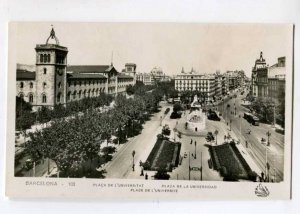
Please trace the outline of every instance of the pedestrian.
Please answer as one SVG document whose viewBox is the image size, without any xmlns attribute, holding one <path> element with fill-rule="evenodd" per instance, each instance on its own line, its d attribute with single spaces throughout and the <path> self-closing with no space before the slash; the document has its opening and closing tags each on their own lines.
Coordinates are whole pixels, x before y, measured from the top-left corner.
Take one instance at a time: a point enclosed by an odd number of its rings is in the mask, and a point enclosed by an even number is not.
<svg viewBox="0 0 300 214">
<path fill-rule="evenodd" d="M 246 141 L 245 140 L 246 148 L 248 148 L 248 142 Z"/>
<path fill-rule="evenodd" d="M 145 180 L 148 180 L 148 174 L 146 172 L 145 176 Z"/>
<path fill-rule="evenodd" d="M 193 141 L 192 138 L 190 143 L 191 145 Z"/>
</svg>

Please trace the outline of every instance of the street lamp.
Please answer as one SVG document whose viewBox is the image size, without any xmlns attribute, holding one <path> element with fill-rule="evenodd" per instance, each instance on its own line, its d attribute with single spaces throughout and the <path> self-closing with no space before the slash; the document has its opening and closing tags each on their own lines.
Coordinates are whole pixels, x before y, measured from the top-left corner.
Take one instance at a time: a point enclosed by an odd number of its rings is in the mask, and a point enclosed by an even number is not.
<svg viewBox="0 0 300 214">
<path fill-rule="evenodd" d="M 176 133 L 177 131 L 176 126 L 173 130 L 174 134 L 174 144 L 176 141 Z"/>
<path fill-rule="evenodd" d="M 196 159 L 196 150 L 197 142 L 196 141 L 194 142 L 195 148 L 195 152 L 194 159 Z"/>
<path fill-rule="evenodd" d="M 231 126 L 232 120 L 230 118 L 230 132 L 231 130 Z"/>
<path fill-rule="evenodd" d="M 132 153 L 133 161 L 132 166 L 133 172 L 134 170 L 135 165 L 134 162 L 135 150 L 133 150 Z"/>
<path fill-rule="evenodd" d="M 271 146 L 270 145 L 269 137 L 271 136 L 270 130 L 269 132 L 268 130 L 266 134 L 268 138 L 267 142 L 267 146 Z"/>
<path fill-rule="evenodd" d="M 240 115 L 239 114 L 240 122 L 240 135 L 241 133 L 241 123 L 242 119 L 241 121 L 242 116 Z"/>
<path fill-rule="evenodd" d="M 216 136 L 216 146 L 217 144 L 217 140 L 218 130 L 214 130 L 216 131 L 214 132 Z"/>
</svg>

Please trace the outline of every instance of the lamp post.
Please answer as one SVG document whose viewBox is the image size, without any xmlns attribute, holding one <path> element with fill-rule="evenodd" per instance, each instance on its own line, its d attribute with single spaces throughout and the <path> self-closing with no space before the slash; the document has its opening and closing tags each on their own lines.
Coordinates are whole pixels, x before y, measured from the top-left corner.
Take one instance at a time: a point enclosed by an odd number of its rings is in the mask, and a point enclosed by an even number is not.
<svg viewBox="0 0 300 214">
<path fill-rule="evenodd" d="M 239 114 L 240 122 L 240 135 L 242 133 L 241 130 L 241 125 L 242 119 L 241 121 L 242 116 L 240 115 Z"/>
<path fill-rule="evenodd" d="M 177 131 L 176 126 L 173 130 L 174 134 L 174 144 L 176 141 L 176 133 Z"/>
<path fill-rule="evenodd" d="M 276 127 L 276 115 L 275 110 L 276 106 L 275 108 L 275 104 L 274 102 L 273 109 L 273 125 L 275 129 Z"/>
<path fill-rule="evenodd" d="M 196 141 L 194 142 L 195 148 L 195 152 L 194 159 L 196 159 L 196 150 L 197 142 Z"/>
<path fill-rule="evenodd" d="M 189 177 L 189 181 L 190 179 L 190 173 L 191 169 L 190 164 L 190 151 L 189 153 L 189 175 L 188 173 Z"/>
<path fill-rule="evenodd" d="M 231 126 L 232 120 L 230 118 L 230 129 L 229 129 L 231 132 Z"/>
<path fill-rule="evenodd" d="M 134 165 L 134 162 L 135 150 L 132 151 L 133 162 L 132 163 L 132 168 L 134 172 L 135 163 Z"/>
<path fill-rule="evenodd" d="M 218 130 L 215 130 L 214 134 L 216 135 L 216 146 L 217 144 L 217 140 Z"/>
<path fill-rule="evenodd" d="M 266 134 L 268 138 L 267 142 L 267 146 L 270 146 L 270 142 L 269 139 L 271 135 L 271 134 L 268 130 Z"/>
<path fill-rule="evenodd" d="M 201 168 L 200 169 L 201 175 L 200 179 L 201 177 L 201 182 L 203 178 L 202 175 L 203 175 L 202 168 L 203 170 L 202 165 L 202 152 L 200 153 L 201 157 Z"/>
</svg>

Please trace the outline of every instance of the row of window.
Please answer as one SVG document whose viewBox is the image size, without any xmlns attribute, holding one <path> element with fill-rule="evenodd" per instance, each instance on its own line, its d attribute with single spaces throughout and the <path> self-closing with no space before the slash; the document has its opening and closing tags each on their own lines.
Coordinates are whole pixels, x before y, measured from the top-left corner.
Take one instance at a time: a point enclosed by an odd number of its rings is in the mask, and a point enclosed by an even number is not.
<svg viewBox="0 0 300 214">
<path fill-rule="evenodd" d="M 77 99 L 77 96 L 79 100 L 80 99 L 83 97 L 91 97 L 91 94 L 93 98 L 93 96 L 97 96 L 101 94 L 102 93 L 104 93 L 105 89 L 106 88 L 98 88 L 100 89 L 87 90 L 89 91 L 84 90 L 83 93 L 81 90 L 77 93 L 76 89 L 73 93 L 70 91 L 68 92 L 67 97 L 67 101 L 70 101 L 71 99 L 71 95 L 73 100 Z M 60 102 L 61 97 L 61 93 L 58 93 L 57 97 L 57 101 Z"/>
<path fill-rule="evenodd" d="M 184 82 L 182 83 L 189 82 L 195 82 L 204 84 L 208 84 L 208 82 L 212 82 L 214 81 L 202 80 L 176 80 L 177 84 L 179 81 L 179 83 Z"/>
<path fill-rule="evenodd" d="M 84 82 L 79 81 L 78 84 L 80 87 L 83 83 L 84 86 L 94 84 L 92 85 L 96 84 L 100 84 L 98 83 L 102 84 L 106 82 L 107 81 L 103 81 L 99 80 L 101 81 L 86 81 L 88 82 L 82 81 Z M 24 82 L 20 82 L 20 88 L 24 88 Z M 47 85 L 47 83 L 45 82 L 43 82 L 43 87 L 44 89 Z M 29 84 L 31 89 L 32 87 L 33 89 L 33 82 L 31 82 Z M 75 88 L 77 84 L 76 80 L 74 83 L 73 81 L 73 85 Z M 68 82 L 68 85 L 69 87 L 72 86 L 72 82 Z M 58 88 L 61 88 L 61 82 L 58 83 Z M 127 85 L 120 85 L 122 86 L 118 86 L 120 87 L 124 87 Z"/>
<path fill-rule="evenodd" d="M 40 54 L 40 62 L 43 63 L 49 63 L 51 59 L 50 58 L 50 54 Z"/>
<path fill-rule="evenodd" d="M 24 82 L 20 82 L 20 88 L 24 88 Z M 30 88 L 33 88 L 33 83 L 31 81 L 29 84 Z"/>
<path fill-rule="evenodd" d="M 191 90 L 195 89 L 201 91 L 212 91 L 215 89 L 210 88 L 212 89 L 207 88 L 203 88 L 195 87 L 196 88 L 190 87 L 176 87 L 176 89 L 180 89 L 187 90 L 191 89 Z"/>
<path fill-rule="evenodd" d="M 24 82 L 20 82 L 20 88 L 24 88 Z M 31 81 L 29 84 L 30 88 L 33 88 L 33 84 Z M 43 82 L 43 87 L 44 89 L 47 85 L 47 83 L 45 82 Z"/>
<path fill-rule="evenodd" d="M 80 86 L 82 85 L 87 86 L 85 85 L 89 85 L 93 84 L 91 85 L 100 84 L 105 84 L 106 82 L 106 80 L 98 80 L 96 81 L 70 81 L 68 82 L 68 86 L 71 87 L 73 85 L 75 88 L 78 84 Z"/>
<path fill-rule="evenodd" d="M 28 102 L 33 103 L 34 97 L 32 93 L 30 93 L 28 94 L 29 100 L 30 101 Z M 44 93 L 40 96 L 42 96 L 42 103 L 46 103 L 47 101 L 47 97 Z M 24 100 L 24 95 L 25 94 L 21 93 L 20 92 L 19 97 Z"/>
</svg>

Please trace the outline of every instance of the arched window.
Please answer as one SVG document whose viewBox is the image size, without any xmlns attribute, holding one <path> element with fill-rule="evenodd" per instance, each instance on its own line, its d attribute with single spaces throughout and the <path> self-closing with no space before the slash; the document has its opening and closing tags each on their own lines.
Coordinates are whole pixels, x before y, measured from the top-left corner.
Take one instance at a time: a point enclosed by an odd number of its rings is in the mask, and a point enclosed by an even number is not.
<svg viewBox="0 0 300 214">
<path fill-rule="evenodd" d="M 40 56 L 40 62 L 43 63 L 44 57 L 42 53 Z"/>
<path fill-rule="evenodd" d="M 20 84 L 20 88 L 23 88 L 24 87 L 24 83 L 22 81 Z"/>
<path fill-rule="evenodd" d="M 43 94 L 42 97 L 42 103 L 46 103 L 47 102 L 47 98 L 45 94 Z"/>
<path fill-rule="evenodd" d="M 86 96 L 86 90 L 84 90 L 83 95 L 85 98 Z"/>
<path fill-rule="evenodd" d="M 57 102 L 59 103 L 61 99 L 61 95 L 60 91 L 57 95 Z"/>
<path fill-rule="evenodd" d="M 58 83 L 58 88 L 61 88 L 61 82 Z"/>
<path fill-rule="evenodd" d="M 47 74 L 47 68 L 44 68 L 43 70 L 44 74 Z"/>
<path fill-rule="evenodd" d="M 88 93 L 88 97 L 90 97 L 90 95 L 91 89 L 89 89 Z"/>
<path fill-rule="evenodd" d="M 33 88 L 33 84 L 34 83 L 30 82 L 30 88 Z"/>
<path fill-rule="evenodd" d="M 46 82 L 43 82 L 43 88 L 46 88 L 46 84 L 47 86 Z"/>
<path fill-rule="evenodd" d="M 74 82 L 74 87 L 76 87 L 76 83 L 77 84 L 75 80 Z"/>
<path fill-rule="evenodd" d="M 32 103 L 33 103 L 33 94 L 30 93 L 29 96 L 29 102 Z"/>
<path fill-rule="evenodd" d="M 80 100 L 81 96 L 81 92 L 82 94 L 81 89 L 78 93 L 78 97 Z"/>
<path fill-rule="evenodd" d="M 20 93 L 19 96 L 21 99 L 22 100 L 24 100 L 24 94 L 22 93 Z"/>
<path fill-rule="evenodd" d="M 92 97 L 96 96 L 95 95 L 94 91 L 95 93 L 95 89 L 93 89 L 92 92 Z"/>
<path fill-rule="evenodd" d="M 76 92 L 77 94 L 76 89 L 73 93 L 73 100 L 77 99 L 76 98 Z"/>
<path fill-rule="evenodd" d="M 48 60 L 46 61 L 50 62 L 50 54 L 48 54 L 47 57 Z"/>
<path fill-rule="evenodd" d="M 67 95 L 67 101 L 70 101 L 71 96 L 71 92 L 69 91 Z"/>
</svg>

